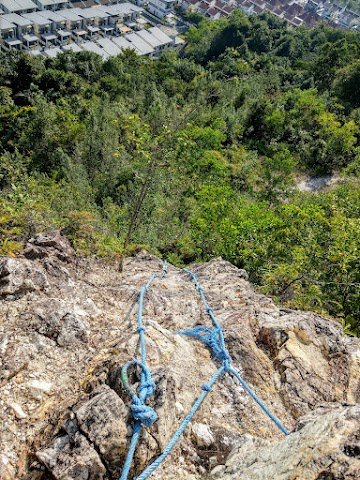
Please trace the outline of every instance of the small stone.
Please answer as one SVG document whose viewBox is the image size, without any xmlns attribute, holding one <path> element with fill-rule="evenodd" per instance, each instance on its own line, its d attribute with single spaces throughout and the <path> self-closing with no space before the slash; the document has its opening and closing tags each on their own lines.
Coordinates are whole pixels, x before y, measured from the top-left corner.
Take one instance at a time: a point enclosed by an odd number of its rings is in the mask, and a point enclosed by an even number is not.
<svg viewBox="0 0 360 480">
<path fill-rule="evenodd" d="M 8 405 L 11 407 L 14 412 L 17 419 L 23 419 L 27 417 L 27 415 L 23 410 L 21 407 L 21 406 L 14 402 L 13 402 Z M 20 432 L 19 433 L 21 436 Z"/>
<path fill-rule="evenodd" d="M 217 465 L 211 470 L 210 475 L 213 476 L 219 475 L 220 473 L 224 472 L 225 469 L 225 465 Z"/>
<path fill-rule="evenodd" d="M 209 427 L 205 424 L 199 423 L 195 423 L 192 427 L 192 432 L 195 439 L 197 445 L 201 447 L 207 447 L 214 443 L 214 438 L 212 433 Z"/>
<path fill-rule="evenodd" d="M 50 393 L 53 387 L 53 384 L 46 382 L 47 381 L 32 379 L 34 380 L 29 380 L 27 384 L 30 388 L 33 395 L 38 396 L 40 392 L 41 393 Z"/>
</svg>

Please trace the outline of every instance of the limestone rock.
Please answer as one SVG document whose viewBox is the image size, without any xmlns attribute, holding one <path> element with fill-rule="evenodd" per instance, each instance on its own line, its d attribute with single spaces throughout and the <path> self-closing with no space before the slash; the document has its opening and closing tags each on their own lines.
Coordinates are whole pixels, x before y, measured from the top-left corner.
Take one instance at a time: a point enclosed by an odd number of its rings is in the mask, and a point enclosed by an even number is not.
<svg viewBox="0 0 360 480">
<path fill-rule="evenodd" d="M 37 457 L 42 462 L 51 470 L 53 477 L 57 480 L 101 480 L 105 477 L 106 470 L 100 459 L 98 454 L 83 435 L 76 433 L 73 438 L 66 436 L 58 438 L 50 448 L 43 452 L 38 452 Z"/>
<path fill-rule="evenodd" d="M 55 299 L 54 298 L 46 301 L 37 307 L 36 312 L 41 322 L 38 327 L 38 332 L 51 338 L 55 339 L 60 346 L 67 346 L 80 341 L 86 342 L 88 338 L 90 326 L 86 319 L 83 317 L 86 315 L 86 311 L 75 312 L 76 308 L 62 300 Z"/>
<path fill-rule="evenodd" d="M 265 479 L 284 480 L 323 480 L 327 479 L 336 480 L 355 480 L 360 478 L 360 405 L 349 405 L 334 404 L 320 407 L 300 419 L 294 432 L 284 439 L 269 446 L 255 448 L 252 441 L 246 442 L 234 451 L 229 456 L 224 473 L 220 476 L 221 480 L 261 480 Z"/>
<path fill-rule="evenodd" d="M 74 255 L 74 251 L 66 237 L 62 236 L 60 230 L 54 230 L 47 233 L 40 233 L 30 240 L 29 241 L 24 251 L 25 256 L 30 259 L 43 258 L 51 256 L 55 257 L 63 261 L 69 262 Z"/>
<path fill-rule="evenodd" d="M 197 445 L 201 447 L 208 447 L 215 442 L 214 436 L 213 435 L 208 425 L 199 423 L 194 423 L 192 426 L 192 432 L 195 439 Z"/>
<path fill-rule="evenodd" d="M 9 407 L 10 406 L 14 412 L 17 419 L 23 419 L 27 417 L 26 413 L 25 413 L 21 407 L 21 406 L 14 402 L 12 403 L 10 403 Z"/>
<path fill-rule="evenodd" d="M 3 480 L 13 480 L 15 477 L 15 471 L 10 462 L 9 459 L 6 455 L 0 454 L 0 479 Z"/>
<path fill-rule="evenodd" d="M 102 457 L 109 470 L 116 476 L 114 472 L 119 472 L 121 461 L 125 458 L 127 443 L 127 419 L 128 411 L 120 397 L 111 389 L 104 384 L 94 395 L 89 401 L 80 406 L 75 412 L 77 421 L 80 429 L 93 444 Z"/>
<path fill-rule="evenodd" d="M 25 294 L 25 293 L 37 290 L 41 290 L 49 286 L 46 275 L 43 270 L 33 265 L 33 263 L 24 259 L 6 258 L 0 261 L 0 298 L 6 296 L 14 295 L 17 296 Z"/>
<path fill-rule="evenodd" d="M 137 301 L 140 287 L 146 284 L 152 273 L 161 271 L 162 261 L 142 251 L 133 258 L 126 259 L 124 274 L 94 258 L 74 258 L 63 240 L 41 236 L 30 243 L 40 253 L 29 258 L 5 259 L 6 265 L 0 284 L 0 411 L 2 421 L 0 453 L 7 463 L 0 466 L 8 477 L 24 480 L 73 479 L 119 479 L 134 425 L 130 409 L 131 400 L 120 382 L 121 368 L 128 360 L 140 358 L 137 324 Z M 185 480 L 255 478 L 282 480 L 353 480 L 357 478 L 359 457 L 358 408 L 360 397 L 360 339 L 344 338 L 339 324 L 309 312 L 282 311 L 270 299 L 255 292 L 244 272 L 219 258 L 192 268 L 216 317 L 223 327 L 226 346 L 232 358 L 232 365 L 267 406 L 291 432 L 286 438 L 231 375 L 225 373 L 217 381 L 172 452 L 152 476 L 159 480 Z M 143 321 L 146 328 L 147 363 L 157 388 L 147 402 L 157 411 L 158 419 L 153 426 L 142 430 L 129 478 L 138 476 L 163 450 L 220 364 L 208 347 L 196 340 L 175 332 L 201 325 L 211 327 L 210 320 L 188 274 L 169 265 L 167 277 L 155 279 L 144 299 Z M 129 368 L 129 380 L 133 389 L 138 389 L 140 374 L 139 368 Z M 10 404 L 19 406 L 28 417 L 22 420 L 17 419 Z M 35 281 L 34 269 L 46 276 L 47 288 Z M 30 280 L 35 288 L 22 291 L 24 280 Z M 15 293 L 3 295 L 4 287 Z M 38 464 L 30 452 L 37 452 Z"/>
</svg>

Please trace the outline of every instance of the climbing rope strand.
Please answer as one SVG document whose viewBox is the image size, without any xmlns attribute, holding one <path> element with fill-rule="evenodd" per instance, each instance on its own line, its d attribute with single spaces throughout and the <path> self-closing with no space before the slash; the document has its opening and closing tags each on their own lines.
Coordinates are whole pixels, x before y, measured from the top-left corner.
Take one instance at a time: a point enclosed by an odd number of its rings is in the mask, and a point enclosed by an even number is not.
<svg viewBox="0 0 360 480">
<path fill-rule="evenodd" d="M 156 277 L 160 275 L 153 273 L 146 285 L 141 288 L 139 296 L 138 307 L 138 316 L 137 331 L 139 335 L 141 350 L 141 362 L 135 361 L 127 362 L 122 369 L 121 378 L 125 388 L 132 397 L 131 410 L 135 420 L 134 429 L 126 459 L 121 474 L 120 480 L 127 480 L 132 463 L 142 425 L 150 426 L 156 421 L 157 417 L 156 412 L 150 407 L 145 404 L 145 401 L 155 389 L 155 385 L 152 380 L 150 371 L 148 369 L 146 363 L 147 358 L 146 347 L 145 329 L 142 318 L 144 296 Z M 141 369 L 139 392 L 138 397 L 131 389 L 128 382 L 127 369 L 132 365 L 138 365 Z M 159 278 L 163 278 L 167 273 L 167 262 L 164 261 L 162 274 Z"/>
<path fill-rule="evenodd" d="M 135 480 L 144 480 L 148 478 L 153 472 L 163 461 L 168 455 L 170 453 L 174 446 L 181 436 L 189 423 L 216 382 L 219 377 L 223 374 L 225 370 L 222 365 L 217 371 L 210 380 L 208 384 L 202 386 L 203 391 L 196 401 L 194 403 L 189 413 L 184 419 L 182 423 L 171 439 L 161 455 L 141 474 Z"/>
<path fill-rule="evenodd" d="M 265 405 L 257 396 L 242 378 L 237 371 L 230 367 L 229 372 L 230 373 L 238 380 L 241 385 L 255 401 L 278 427 L 285 435 L 289 435 L 289 432 L 282 424 L 269 410 Z"/>
<path fill-rule="evenodd" d="M 211 308 L 209 306 L 202 289 L 194 273 L 186 269 L 184 269 L 191 277 L 194 282 L 196 287 L 200 294 L 206 310 L 209 316 L 210 316 L 215 327 L 212 331 L 204 327 L 197 327 L 192 330 L 178 332 L 186 335 L 193 336 L 211 347 L 215 356 L 223 360 L 225 371 L 231 373 L 254 400 L 285 435 L 289 435 L 289 432 L 282 424 L 269 410 L 242 378 L 238 372 L 230 365 L 231 361 L 231 358 L 226 349 L 222 329 L 219 323 L 216 319 Z M 206 331 L 209 335 L 203 335 L 198 332 L 202 332 Z"/>
<path fill-rule="evenodd" d="M 192 278 L 204 304 L 207 313 L 210 317 L 213 325 L 213 329 L 201 326 L 196 327 L 190 330 L 184 330 L 177 333 L 193 337 L 207 345 L 218 359 L 222 361 L 222 365 L 212 377 L 208 384 L 202 385 L 202 392 L 162 453 L 136 480 L 146 480 L 169 454 L 189 423 L 220 376 L 224 373 L 228 373 L 234 376 L 242 386 L 285 435 L 289 433 L 277 418 L 272 414 L 231 365 L 231 358 L 226 348 L 222 327 L 216 319 L 207 301 L 203 291 L 194 273 L 188 270 L 184 269 Z M 144 403 L 154 390 L 155 386 L 151 378 L 151 374 L 146 364 L 146 354 L 145 329 L 142 320 L 143 300 L 146 292 L 155 278 L 160 276 L 153 274 L 147 284 L 141 288 L 139 297 L 138 318 L 138 330 L 141 346 L 141 363 L 135 360 L 127 362 L 122 369 L 122 383 L 132 398 L 131 410 L 136 421 L 129 449 L 120 480 L 127 480 L 142 425 L 151 426 L 157 418 L 156 412 L 149 406 Z M 139 395 L 132 391 L 128 383 L 127 369 L 132 365 L 136 365 L 141 368 Z M 167 265 L 165 261 L 161 279 L 167 274 Z"/>
<path fill-rule="evenodd" d="M 133 434 L 131 440 L 128 452 L 122 471 L 121 475 L 120 480 L 127 480 L 128 476 L 132 463 L 133 458 L 136 448 L 139 436 L 141 429 L 141 423 L 138 419 L 135 423 L 134 428 Z"/>
</svg>

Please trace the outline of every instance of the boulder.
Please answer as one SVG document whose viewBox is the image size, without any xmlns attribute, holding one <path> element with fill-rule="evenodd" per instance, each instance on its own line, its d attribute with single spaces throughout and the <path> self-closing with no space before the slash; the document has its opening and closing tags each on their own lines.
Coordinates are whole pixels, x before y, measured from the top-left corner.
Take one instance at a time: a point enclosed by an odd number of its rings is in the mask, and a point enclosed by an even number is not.
<svg viewBox="0 0 360 480">
<path fill-rule="evenodd" d="M 90 329 L 89 323 L 86 319 L 87 313 L 79 308 L 60 299 L 51 298 L 37 306 L 35 310 L 39 320 L 36 324 L 37 331 L 42 334 L 57 341 L 58 345 L 63 346 L 68 346 L 78 342 L 87 342 Z"/>
<path fill-rule="evenodd" d="M 24 251 L 24 255 L 29 259 L 44 258 L 52 256 L 68 263 L 74 255 L 74 251 L 68 239 L 64 236 L 62 236 L 60 230 L 53 230 L 47 233 L 40 233 L 29 240 Z"/>
<path fill-rule="evenodd" d="M 36 456 L 52 473 L 53 477 L 57 480 L 101 480 L 105 478 L 106 470 L 97 452 L 83 435 L 76 433 L 73 437 L 65 436 L 57 438 L 49 448 L 42 452 L 37 452 Z"/>
<path fill-rule="evenodd" d="M 326 404 L 317 408 L 307 415 L 300 418 L 294 431 L 284 439 L 268 446 L 257 446 L 252 438 L 245 439 L 230 455 L 226 463 L 225 469 L 218 478 L 222 480 L 261 480 L 265 479 L 284 480 L 356 480 L 360 478 L 360 405 Z"/>
<path fill-rule="evenodd" d="M 42 290 L 49 286 L 47 278 L 44 270 L 38 267 L 28 260 L 16 258 L 6 258 L 1 260 L 0 261 L 0 298 L 2 297 L 11 296 L 18 297 L 28 292 L 37 291 Z"/>
</svg>

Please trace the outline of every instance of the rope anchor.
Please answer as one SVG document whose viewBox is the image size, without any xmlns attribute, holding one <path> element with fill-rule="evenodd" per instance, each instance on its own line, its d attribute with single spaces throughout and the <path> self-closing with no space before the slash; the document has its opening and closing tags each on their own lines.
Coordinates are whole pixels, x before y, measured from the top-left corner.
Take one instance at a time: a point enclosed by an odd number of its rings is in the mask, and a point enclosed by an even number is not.
<svg viewBox="0 0 360 480">
<path fill-rule="evenodd" d="M 268 409 L 231 365 L 231 358 L 226 348 L 222 329 L 207 301 L 203 291 L 194 273 L 184 268 L 195 284 L 196 288 L 200 295 L 206 310 L 213 324 L 213 329 L 201 326 L 188 330 L 179 331 L 176 333 L 193 337 L 202 342 L 210 348 L 215 356 L 222 364 L 207 384 L 201 386 L 202 392 L 195 401 L 190 411 L 161 454 L 145 471 L 134 480 L 146 480 L 168 455 L 216 382 L 221 375 L 228 373 L 236 378 L 242 386 L 269 417 L 286 436 L 290 433 Z M 156 412 L 149 406 L 145 404 L 145 400 L 152 394 L 156 387 L 152 380 L 150 371 L 147 367 L 146 360 L 145 328 L 142 321 L 143 298 L 154 279 L 160 275 L 153 274 L 147 284 L 141 288 L 139 297 L 138 314 L 138 326 L 137 330 L 139 334 L 141 347 L 141 362 L 136 360 L 129 361 L 122 367 L 121 376 L 122 383 L 132 399 L 131 410 L 135 421 L 134 430 L 127 456 L 121 475 L 120 480 L 127 480 L 138 440 L 141 426 L 150 427 L 158 418 Z M 138 396 L 130 387 L 127 372 L 130 366 L 136 365 L 141 369 L 141 373 Z M 167 264 L 165 260 L 161 279 L 167 274 Z"/>
<path fill-rule="evenodd" d="M 131 409 L 134 419 L 140 421 L 145 427 L 149 427 L 154 424 L 158 417 L 153 408 L 145 404 L 145 400 L 152 394 L 155 389 L 155 384 L 152 380 L 150 371 L 145 365 L 138 361 L 135 360 L 127 362 L 122 368 L 121 375 L 121 380 L 126 390 L 132 398 Z M 144 376 L 145 382 L 140 384 L 139 396 L 132 390 L 129 384 L 128 376 L 127 372 L 129 367 L 134 365 L 138 366 L 142 369 L 142 373 Z"/>
</svg>

